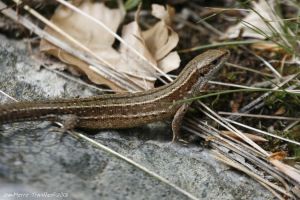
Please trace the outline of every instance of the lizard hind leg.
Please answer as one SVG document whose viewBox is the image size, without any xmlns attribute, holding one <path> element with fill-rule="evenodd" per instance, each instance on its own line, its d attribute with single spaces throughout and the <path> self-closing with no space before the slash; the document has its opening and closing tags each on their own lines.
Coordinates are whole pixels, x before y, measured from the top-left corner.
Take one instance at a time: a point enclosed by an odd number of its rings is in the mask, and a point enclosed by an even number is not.
<svg viewBox="0 0 300 200">
<path fill-rule="evenodd" d="M 177 111 L 174 116 L 173 120 L 172 121 L 172 125 L 173 137 L 172 142 L 173 142 L 177 141 L 180 137 L 180 129 L 182 124 L 183 118 L 188 109 L 190 105 L 190 103 L 184 103 Z"/>
</svg>

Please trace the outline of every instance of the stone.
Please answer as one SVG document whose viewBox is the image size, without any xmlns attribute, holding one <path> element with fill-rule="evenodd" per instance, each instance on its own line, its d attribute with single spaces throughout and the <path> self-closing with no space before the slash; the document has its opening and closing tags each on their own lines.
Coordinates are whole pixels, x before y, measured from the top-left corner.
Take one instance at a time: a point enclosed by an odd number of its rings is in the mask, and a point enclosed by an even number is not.
<svg viewBox="0 0 300 200">
<path fill-rule="evenodd" d="M 151 200 L 162 199 L 188 199 L 187 197 L 173 188 L 130 164 L 96 147 L 85 141 L 55 131 L 54 126 L 49 122 L 25 122 L 1 126 L 0 135 L 0 199 L 4 199 L 10 194 L 31 194 L 31 199 L 39 197 L 47 199 L 147 199 Z M 208 149 L 194 144 L 183 145 L 179 143 L 171 143 L 171 128 L 169 123 L 160 122 L 137 128 L 118 130 L 101 130 L 91 133 L 82 130 L 81 132 L 98 142 L 105 145 L 165 178 L 200 199 L 272 199 L 273 197 L 267 190 L 258 183 L 247 176 L 215 160 Z M 39 64 L 33 59 L 27 43 L 21 40 L 15 41 L 0 35 L 0 89 L 6 93 L 19 100 L 51 99 L 59 97 L 71 97 L 97 95 L 97 91 L 66 79 L 50 71 L 44 69 L 38 70 Z M 1 103 L 11 102 L 10 98 L 0 95 Z"/>
</svg>

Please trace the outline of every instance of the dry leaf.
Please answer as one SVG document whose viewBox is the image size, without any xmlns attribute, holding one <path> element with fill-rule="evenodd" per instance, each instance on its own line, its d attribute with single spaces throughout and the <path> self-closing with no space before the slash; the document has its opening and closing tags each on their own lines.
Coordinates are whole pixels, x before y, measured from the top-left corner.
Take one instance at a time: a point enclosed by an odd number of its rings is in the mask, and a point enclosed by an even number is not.
<svg viewBox="0 0 300 200">
<path fill-rule="evenodd" d="M 286 158 L 287 154 L 287 153 L 283 151 L 279 151 L 279 152 L 272 153 L 269 157 L 269 159 L 278 160 L 284 160 Z"/>
<path fill-rule="evenodd" d="M 171 29 L 170 24 L 170 19 L 173 14 L 174 16 L 174 9 L 169 6 L 168 5 L 166 9 L 162 6 L 158 5 L 153 5 L 152 8 L 152 14 L 158 18 L 162 20 L 148 30 L 143 32 L 143 37 L 148 48 L 156 60 L 160 60 L 167 56 L 167 55 L 177 44 L 179 40 L 178 34 Z M 161 13 L 161 15 L 158 14 Z"/>
<path fill-rule="evenodd" d="M 168 72 L 174 70 L 178 68 L 180 62 L 180 58 L 177 52 L 174 51 L 174 52 L 169 53 L 168 55 L 158 62 L 158 65 L 161 70 L 165 72 Z"/>
<path fill-rule="evenodd" d="M 63 7 L 59 7 L 53 16 L 51 21 L 66 32 L 83 44 L 108 63 L 119 72 L 129 75 L 130 79 L 146 89 L 153 88 L 155 79 L 155 70 L 147 63 L 135 54 L 125 45 L 121 43 L 119 51 L 112 48 L 115 38 L 104 29 L 95 23 L 79 14 L 69 10 Z M 171 7 L 165 8 L 159 5 L 153 5 L 153 14 L 160 19 L 153 27 L 142 33 L 138 24 L 138 19 L 123 27 L 122 34 L 123 40 L 147 59 L 147 62 L 160 68 L 166 73 L 179 67 L 180 60 L 177 52 L 170 52 L 177 44 L 179 39 L 177 33 L 175 33 L 169 25 L 174 11 Z M 81 71 L 87 75 L 92 82 L 99 84 L 106 84 L 114 90 L 125 90 L 109 80 L 107 80 L 90 69 L 86 63 L 64 52 L 60 49 L 47 42 L 42 40 L 40 50 L 56 56 L 64 62 L 75 66 Z M 96 18 L 115 32 L 123 20 L 124 14 L 120 9 L 113 9 L 107 8 L 103 3 L 93 3 L 89 1 L 84 1 L 78 8 Z M 73 47 L 79 49 L 77 47 L 66 40 L 59 34 L 46 27 L 45 31 L 67 42 Z"/>
<path fill-rule="evenodd" d="M 252 1 L 253 8 L 250 12 L 243 20 L 243 21 L 238 24 L 231 27 L 226 31 L 224 38 L 235 38 L 239 37 L 240 31 L 240 29 L 244 31 L 242 35 L 244 37 L 248 37 L 260 39 L 266 39 L 266 38 L 263 34 L 266 34 L 267 36 L 271 36 L 273 34 L 274 30 L 273 30 L 267 25 L 265 21 L 275 29 L 279 34 L 283 33 L 283 30 L 281 28 L 282 23 L 281 19 L 277 16 L 275 10 L 274 12 L 274 7 L 271 1 L 267 2 L 266 0 L 259 0 L 258 2 Z M 262 34 L 261 34 L 254 30 L 252 28 L 256 29 L 262 32 Z"/>
<path fill-rule="evenodd" d="M 139 56 L 134 53 L 126 46 L 121 43 L 119 52 L 120 51 L 122 58 L 118 66 L 119 70 L 126 73 L 131 75 L 132 77 L 136 77 L 135 81 L 140 83 L 145 89 L 153 88 L 153 84 L 156 79 L 153 75 L 155 73 L 155 69 L 152 68 L 148 65 Z M 157 67 L 157 63 L 150 52 L 146 46 L 142 33 L 138 24 L 136 20 L 124 26 L 122 30 L 122 37 L 126 42 L 129 45 L 136 50 L 147 59 L 147 61 L 151 63 Z"/>
<path fill-rule="evenodd" d="M 153 4 L 152 7 L 152 15 L 164 21 L 166 24 L 171 25 L 172 18 L 174 17 L 175 13 L 175 9 L 172 7 L 167 5 L 166 8 L 162 6 L 157 4 Z"/>
<path fill-rule="evenodd" d="M 267 142 L 268 140 L 262 137 L 252 134 L 246 133 L 242 133 L 245 135 L 250 139 L 255 142 Z M 230 131 L 221 131 L 221 133 L 228 136 L 238 140 L 242 141 L 242 139 L 234 133 Z"/>
<path fill-rule="evenodd" d="M 94 22 L 81 15 L 62 6 L 60 6 L 56 11 L 50 21 L 59 27 L 79 41 L 101 57 L 105 58 L 112 57 L 112 55 L 118 55 L 118 52 L 111 48 L 110 48 L 114 41 L 114 37 L 101 27 Z M 77 67 L 77 69 L 85 73 L 91 81 L 97 84 L 106 84 L 114 90 L 122 90 L 125 88 L 121 88 L 109 80 L 105 80 L 104 78 L 93 71 L 89 67 L 89 65 L 75 57 L 67 53 L 48 42 L 42 39 L 40 46 L 40 50 L 57 57 L 64 62 Z M 116 31 L 118 27 L 123 20 L 124 14 L 120 9 L 110 9 L 99 3 L 92 3 L 87 0 L 78 7 L 83 11 L 87 13 L 106 24 L 111 30 Z M 64 41 L 78 50 L 78 47 L 74 45 L 59 34 L 46 26 L 45 31 L 58 38 Z"/>
<path fill-rule="evenodd" d="M 230 102 L 231 112 L 238 112 L 241 104 L 242 103 L 235 100 L 231 100 Z"/>
<path fill-rule="evenodd" d="M 158 22 L 152 27 L 148 30 L 142 32 L 138 24 L 138 19 L 139 11 L 137 11 L 136 17 L 135 21 L 132 22 L 123 27 L 122 37 L 130 46 L 139 51 L 148 61 L 156 66 L 166 73 L 175 69 L 179 67 L 180 61 L 179 55 L 175 52 L 169 52 L 177 46 L 179 39 L 178 34 L 172 30 L 172 28 L 167 24 L 170 22 L 171 14 L 174 12 L 172 8 L 168 6 L 165 8 L 160 5 L 153 5 L 152 7 L 153 11 L 152 14 L 160 17 L 161 21 Z M 153 88 L 156 77 L 154 76 L 155 70 L 148 65 L 135 54 L 128 49 L 125 45 L 121 44 L 120 49 L 121 54 L 123 55 L 123 59 L 127 64 L 121 65 L 125 67 L 121 70 L 133 75 L 140 77 L 145 77 L 146 79 L 141 78 L 140 81 L 147 88 Z M 161 12 L 161 15 L 157 14 Z"/>
<path fill-rule="evenodd" d="M 279 115 L 283 115 L 287 112 L 286 111 L 285 107 L 282 106 L 273 114 L 279 116 Z"/>
</svg>

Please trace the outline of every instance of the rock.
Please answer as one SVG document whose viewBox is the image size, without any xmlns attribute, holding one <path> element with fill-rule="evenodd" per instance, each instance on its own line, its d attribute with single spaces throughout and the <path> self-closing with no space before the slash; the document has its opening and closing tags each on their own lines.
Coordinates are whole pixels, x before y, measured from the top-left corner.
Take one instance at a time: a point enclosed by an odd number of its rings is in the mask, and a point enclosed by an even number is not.
<svg viewBox="0 0 300 200">
<path fill-rule="evenodd" d="M 1 187 L 0 194 L 1 200 L 9 193 L 34 193 L 48 195 L 46 199 L 151 199 L 188 199 L 186 196 L 139 169 L 118 158 L 104 151 L 93 146 L 87 142 L 55 131 L 51 122 L 28 122 L 9 125 L 2 125 L 0 133 L 0 183 Z M 144 127 L 122 130 L 104 130 L 86 134 L 100 143 L 105 145 L 167 179 L 200 199 L 273 199 L 272 195 L 258 183 L 244 175 L 218 162 L 211 156 L 210 151 L 199 146 L 175 144 L 170 143 L 171 131 L 169 124 L 163 123 L 155 123 Z M 19 100 L 48 99 L 57 97 L 86 96 L 96 94 L 95 91 L 61 77 L 54 73 L 43 69 L 37 70 L 38 64 L 33 60 L 25 42 L 10 40 L 0 35 L 0 66 L 1 70 L 0 81 L 0 89 Z M 6 97 L 1 95 L 1 103 L 11 101 Z"/>
</svg>

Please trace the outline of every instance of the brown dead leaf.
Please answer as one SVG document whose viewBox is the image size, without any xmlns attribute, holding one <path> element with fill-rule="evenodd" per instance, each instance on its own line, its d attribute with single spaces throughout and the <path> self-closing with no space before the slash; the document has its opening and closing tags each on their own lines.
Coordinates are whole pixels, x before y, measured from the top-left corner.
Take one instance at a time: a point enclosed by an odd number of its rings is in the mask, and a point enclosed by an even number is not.
<svg viewBox="0 0 300 200">
<path fill-rule="evenodd" d="M 283 160 L 287 157 L 287 153 L 283 151 L 279 151 L 279 152 L 272 153 L 269 157 L 270 160 Z"/>
<path fill-rule="evenodd" d="M 234 112 L 238 112 L 241 104 L 240 102 L 233 100 L 231 100 L 230 103 L 231 111 Z"/>
<path fill-rule="evenodd" d="M 230 105 L 232 113 L 233 112 L 238 112 L 241 105 L 243 101 L 243 99 L 244 99 L 242 94 L 237 94 L 234 99 L 230 101 Z"/>
<path fill-rule="evenodd" d="M 179 39 L 178 34 L 172 30 L 172 28 L 167 24 L 170 22 L 171 14 L 175 11 L 170 7 L 165 8 L 160 5 L 153 5 L 152 8 L 153 9 L 152 14 L 156 16 L 159 16 L 161 21 L 157 22 L 154 26 L 149 29 L 145 31 L 141 31 L 138 23 L 138 19 L 139 11 L 137 11 L 136 17 L 135 21 L 132 22 L 123 27 L 122 38 L 132 47 L 137 50 L 151 63 L 158 67 L 164 72 L 166 73 L 175 69 L 179 67 L 180 61 L 179 55 L 175 52 L 169 52 L 177 46 Z M 123 59 L 127 64 L 124 63 L 124 67 L 123 70 L 129 74 L 137 76 L 142 78 L 140 80 L 142 84 L 147 84 L 145 88 L 153 88 L 156 77 L 154 76 L 155 70 L 146 65 L 137 55 L 130 51 L 125 45 L 121 44 L 120 49 L 121 54 L 123 55 Z M 147 77 L 146 82 L 142 77 Z M 161 12 L 161 15 L 157 14 Z"/>
<path fill-rule="evenodd" d="M 282 106 L 273 114 L 278 116 L 281 115 L 282 115 L 286 113 L 286 111 L 285 107 Z"/>
<path fill-rule="evenodd" d="M 87 47 L 120 73 L 124 73 L 128 75 L 132 81 L 147 89 L 154 87 L 154 81 L 156 80 L 155 71 L 152 67 L 133 52 L 125 45 L 121 43 L 119 51 L 112 48 L 115 38 L 103 28 L 98 25 L 94 22 L 78 14 L 63 7 L 59 7 L 51 19 L 52 22 Z M 153 5 L 153 14 L 160 19 L 153 27 L 142 33 L 138 24 L 138 19 L 124 26 L 122 32 L 122 37 L 125 42 L 140 53 L 151 64 L 158 67 L 166 73 L 177 68 L 180 62 L 177 52 L 170 52 L 178 43 L 178 36 L 169 25 L 174 11 L 171 7 L 165 8 L 159 5 Z M 90 68 L 86 63 L 43 40 L 41 42 L 41 51 L 57 56 L 62 61 L 77 67 L 81 71 L 87 75 L 92 82 L 99 84 L 106 84 L 114 90 L 125 90 L 109 80 L 105 79 Z M 107 8 L 103 3 L 93 3 L 89 1 L 85 1 L 79 5 L 79 9 L 101 21 L 113 31 L 116 31 L 123 19 L 124 13 L 119 9 L 113 9 Z M 66 42 L 78 50 L 78 47 L 69 42 L 62 36 L 46 26 L 45 30 L 52 35 Z"/>
<path fill-rule="evenodd" d="M 173 8 L 169 6 L 166 7 L 166 10 L 163 6 L 157 5 L 153 5 L 152 8 L 152 14 L 161 20 L 158 23 L 148 30 L 147 30 L 142 33 L 144 38 L 145 38 L 145 42 L 149 50 L 153 56 L 156 60 L 160 60 L 167 56 L 171 50 L 175 48 L 176 47 L 179 40 L 178 34 L 170 27 L 171 21 L 171 16 L 173 16 L 175 12 Z M 176 68 L 179 66 L 175 67 Z"/>
<path fill-rule="evenodd" d="M 119 70 L 128 74 L 135 78 L 136 83 L 138 81 L 140 85 L 143 85 L 145 89 L 153 88 L 153 84 L 156 78 L 152 76 L 155 72 L 155 69 L 152 68 L 145 63 L 139 56 L 134 53 L 126 46 L 121 44 L 119 51 L 122 57 L 118 66 Z M 146 45 L 139 26 L 136 20 L 124 26 L 122 30 L 122 37 L 126 42 L 130 46 L 135 49 L 142 55 L 151 63 L 157 67 L 157 63 L 148 49 Z M 148 81 L 145 81 L 146 78 L 148 78 Z"/>
<path fill-rule="evenodd" d="M 114 49 L 110 48 L 114 41 L 114 37 L 101 27 L 94 22 L 77 13 L 70 10 L 60 5 L 51 19 L 51 22 L 62 29 L 77 40 L 80 41 L 86 46 L 101 57 L 106 58 L 119 54 Z M 58 48 L 45 40 L 41 40 L 40 49 L 42 51 L 57 57 L 62 61 L 75 67 L 80 71 L 87 75 L 91 81 L 97 84 L 106 84 L 114 90 L 125 90 L 109 80 L 107 80 L 90 69 L 88 64 L 69 54 Z M 118 9 L 110 9 L 99 3 L 91 3 L 90 1 L 86 1 L 80 4 L 79 8 L 83 11 L 87 13 L 106 24 L 111 30 L 116 31 L 123 19 L 124 13 Z M 50 28 L 46 26 L 45 31 L 58 38 L 64 41 L 74 48 L 78 49 L 79 48 L 67 40 L 61 35 Z"/>
<path fill-rule="evenodd" d="M 262 137 L 252 134 L 246 133 L 242 133 L 245 135 L 250 139 L 255 142 L 267 142 L 268 140 Z M 241 138 L 234 133 L 230 131 L 221 131 L 221 133 L 228 136 L 238 140 L 243 141 Z"/>
</svg>

